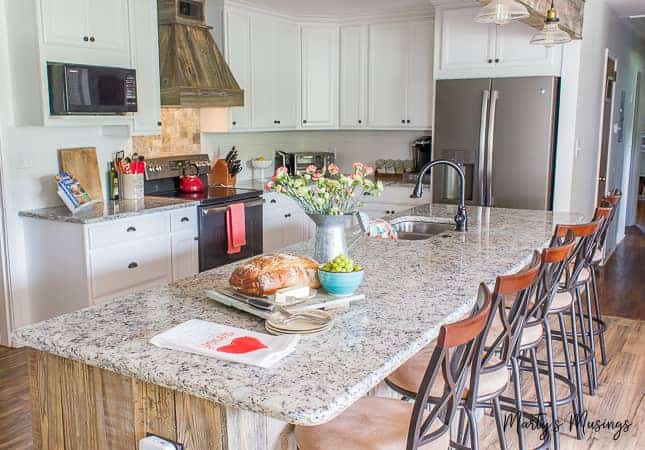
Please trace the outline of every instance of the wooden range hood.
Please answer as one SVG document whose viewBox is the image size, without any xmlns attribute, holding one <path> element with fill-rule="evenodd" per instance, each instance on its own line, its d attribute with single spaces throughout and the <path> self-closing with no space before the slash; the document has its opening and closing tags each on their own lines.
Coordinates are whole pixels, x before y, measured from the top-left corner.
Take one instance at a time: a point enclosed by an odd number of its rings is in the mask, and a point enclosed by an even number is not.
<svg viewBox="0 0 645 450">
<path fill-rule="evenodd" d="M 209 27 L 205 24 L 204 7 L 205 0 L 158 0 L 160 65 L 161 87 L 161 105 L 165 106 L 199 108 L 204 107 L 221 107 L 244 106 L 244 92 L 239 86 L 216 44 Z"/>
</svg>

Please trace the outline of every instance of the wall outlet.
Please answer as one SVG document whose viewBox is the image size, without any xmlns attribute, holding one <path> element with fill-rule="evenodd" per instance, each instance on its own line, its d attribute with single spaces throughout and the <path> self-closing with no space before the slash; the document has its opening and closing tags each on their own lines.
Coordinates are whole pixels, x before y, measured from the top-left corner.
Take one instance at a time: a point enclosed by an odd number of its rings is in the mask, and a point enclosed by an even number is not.
<svg viewBox="0 0 645 450">
<path fill-rule="evenodd" d="M 184 445 L 171 441 L 165 439 L 155 435 L 147 434 L 149 435 L 139 441 L 139 450 L 184 450 Z"/>
</svg>

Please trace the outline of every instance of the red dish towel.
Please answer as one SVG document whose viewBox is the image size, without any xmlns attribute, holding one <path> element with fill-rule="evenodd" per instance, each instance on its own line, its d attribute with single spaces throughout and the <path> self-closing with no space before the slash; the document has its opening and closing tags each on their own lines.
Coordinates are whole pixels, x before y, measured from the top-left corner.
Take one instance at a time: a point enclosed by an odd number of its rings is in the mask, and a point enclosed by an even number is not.
<svg viewBox="0 0 645 450">
<path fill-rule="evenodd" d="M 227 254 L 233 254 L 240 253 L 242 247 L 246 245 L 245 214 L 245 207 L 243 203 L 229 205 L 226 212 L 227 237 L 228 245 Z"/>
</svg>

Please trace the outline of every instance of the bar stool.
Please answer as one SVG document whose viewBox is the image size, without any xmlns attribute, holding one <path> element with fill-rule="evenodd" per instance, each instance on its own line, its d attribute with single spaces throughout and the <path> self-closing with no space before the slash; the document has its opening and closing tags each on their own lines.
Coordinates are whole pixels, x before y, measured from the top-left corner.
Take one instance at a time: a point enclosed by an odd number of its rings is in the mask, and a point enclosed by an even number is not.
<svg viewBox="0 0 645 450">
<path fill-rule="evenodd" d="M 527 307 L 540 269 L 540 254 L 536 251 L 528 267 L 517 273 L 497 277 L 490 316 L 482 337 L 484 345 L 480 354 L 476 357 L 469 382 L 470 386 L 462 403 L 462 408 L 468 424 L 468 435 L 461 416 L 457 439 L 461 446 L 466 444 L 466 438 L 470 438 L 471 448 L 478 449 L 478 439 L 476 413 L 476 409 L 489 409 L 493 411 L 501 447 L 505 449 L 507 445 L 501 413 L 500 397 L 512 380 L 516 395 L 514 412 L 518 414 L 517 427 L 521 448 L 525 448 L 522 424 L 523 407 L 521 401 L 519 378 L 519 367 L 513 366 L 511 360 L 522 338 L 522 329 L 528 311 Z M 430 345 L 414 356 L 386 379 L 386 383 L 394 390 L 407 398 L 418 399 L 422 384 L 423 368 L 432 352 Z M 430 398 L 430 403 L 435 404 L 440 399 Z M 507 302 L 511 307 L 506 307 Z"/>
<path fill-rule="evenodd" d="M 364 450 L 429 450 L 433 448 L 467 448 L 449 440 L 450 427 L 466 388 L 466 381 L 471 370 L 475 356 L 481 351 L 483 331 L 491 312 L 491 295 L 486 286 L 481 284 L 478 297 L 479 310 L 468 319 L 441 327 L 436 346 L 420 382 L 419 395 L 414 404 L 396 399 L 369 397 L 362 398 L 339 416 L 326 424 L 315 426 L 296 426 L 294 432 L 299 450 L 332 450 L 341 449 Z M 429 403 L 430 393 L 433 388 L 443 389 L 436 403 Z"/>
<path fill-rule="evenodd" d="M 596 324 L 598 328 L 592 335 L 598 335 L 601 352 L 601 359 L 602 365 L 606 366 L 608 362 L 607 357 L 605 339 L 606 324 L 602 318 L 597 283 L 597 271 L 603 259 L 603 255 L 609 228 L 615 217 L 621 197 L 620 191 L 616 191 L 617 193 L 603 198 L 600 203 L 600 207 L 596 209 L 594 220 L 605 218 L 602 228 L 600 232 L 596 250 L 590 263 L 591 281 L 595 311 L 592 319 Z"/>
<path fill-rule="evenodd" d="M 563 274 L 554 304 L 557 308 L 571 317 L 571 330 L 566 329 L 562 320 L 560 330 L 554 330 L 553 335 L 554 339 L 563 341 L 563 346 L 569 343 L 573 343 L 574 361 L 554 362 L 555 367 L 567 367 L 571 365 L 575 367 L 579 406 L 583 404 L 582 383 L 578 376 L 581 364 L 585 365 L 590 396 L 594 395 L 597 388 L 597 370 L 595 354 L 595 344 L 592 334 L 588 333 L 585 321 L 588 315 L 585 314 L 582 301 L 582 291 L 586 294 L 588 308 L 590 308 L 590 290 L 591 270 L 589 266 L 589 262 L 593 256 L 603 219 L 583 224 L 558 224 L 551 243 L 551 247 L 561 244 L 569 232 L 573 233 L 576 239 L 576 245 Z M 579 351 L 581 347 L 584 352 L 584 358 L 580 358 Z M 570 309 L 567 304 L 570 298 L 573 305 Z M 577 327 L 576 320 L 580 321 L 580 331 Z"/>
<path fill-rule="evenodd" d="M 519 358 L 521 362 L 530 363 L 530 367 L 520 365 L 520 369 L 531 372 L 535 387 L 536 401 L 523 400 L 523 404 L 529 407 L 538 407 L 540 414 L 540 426 L 546 426 L 544 407 L 551 409 L 551 424 L 558 424 L 558 407 L 573 402 L 574 413 L 581 417 L 583 412 L 576 398 L 577 387 L 569 374 L 569 379 L 555 372 L 550 316 L 557 315 L 562 308 L 562 299 L 554 305 L 554 301 L 561 277 L 570 261 L 576 243 L 574 233 L 569 230 L 564 241 L 559 245 L 552 246 L 542 251 L 540 272 L 538 276 L 535 296 L 529 304 L 529 308 L 523 331 L 523 336 L 519 349 Z M 546 344 L 547 364 L 547 370 L 540 369 L 537 355 L 537 351 L 542 343 Z M 540 375 L 547 375 L 549 384 L 549 401 L 544 400 L 541 386 Z M 569 394 L 565 397 L 557 399 L 556 379 L 569 387 Z M 554 426 L 552 430 L 553 435 L 552 442 L 555 449 L 560 449 L 560 435 L 558 427 Z M 577 432 L 581 434 L 583 429 L 577 421 Z M 568 301 L 568 308 L 572 309 L 573 301 Z M 565 352 L 569 352 L 566 345 Z"/>
</svg>

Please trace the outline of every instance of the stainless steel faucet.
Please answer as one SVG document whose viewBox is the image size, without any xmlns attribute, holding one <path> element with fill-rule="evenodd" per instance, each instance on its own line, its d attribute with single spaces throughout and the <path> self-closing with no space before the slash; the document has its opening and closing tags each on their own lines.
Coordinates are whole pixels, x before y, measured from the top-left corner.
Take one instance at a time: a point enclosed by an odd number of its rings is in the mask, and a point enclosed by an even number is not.
<svg viewBox="0 0 645 450">
<path fill-rule="evenodd" d="M 436 161 L 431 161 L 424 165 L 420 172 L 414 189 L 411 198 L 421 198 L 423 194 L 423 179 L 426 173 L 433 167 L 437 165 L 446 165 L 452 168 L 458 172 L 460 181 L 460 199 L 457 213 L 455 217 L 456 231 L 461 232 L 467 231 L 467 224 L 468 220 L 465 205 L 465 186 L 466 184 L 464 172 L 458 164 L 448 160 L 434 160 Z"/>
</svg>

